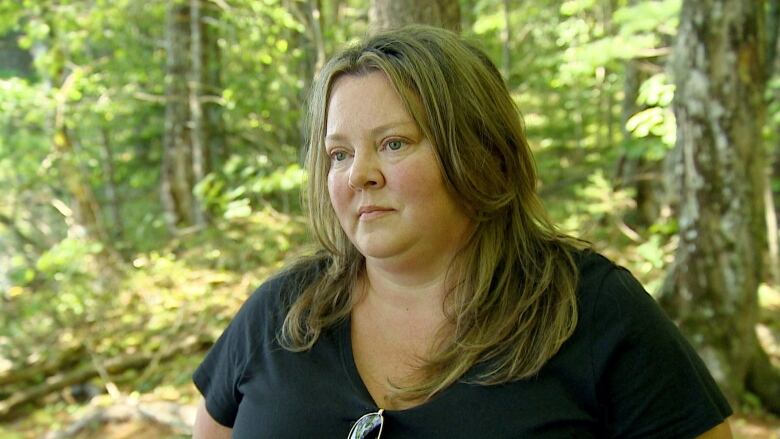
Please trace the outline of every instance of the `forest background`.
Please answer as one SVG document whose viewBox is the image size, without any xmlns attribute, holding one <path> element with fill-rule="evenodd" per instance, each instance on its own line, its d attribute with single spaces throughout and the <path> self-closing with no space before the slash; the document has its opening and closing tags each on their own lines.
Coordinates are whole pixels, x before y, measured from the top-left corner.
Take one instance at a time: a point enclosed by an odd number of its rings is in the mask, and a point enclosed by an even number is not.
<svg viewBox="0 0 780 439">
<path fill-rule="evenodd" d="M 738 410 L 737 437 L 780 437 L 776 413 L 780 413 L 780 307 L 776 204 L 780 183 L 780 63 L 777 59 L 779 1 L 567 0 L 384 1 L 380 0 L 0 0 L 0 437 L 154 437 L 186 435 L 197 393 L 190 383 L 191 372 L 249 293 L 286 260 L 306 251 L 308 238 L 298 193 L 306 177 L 299 162 L 304 144 L 301 122 L 307 88 L 329 54 L 369 32 L 411 20 L 457 29 L 487 52 L 500 69 L 524 117 L 541 176 L 540 191 L 554 219 L 565 230 L 592 242 L 595 248 L 631 270 L 658 299 L 692 341 Z M 697 119 L 696 108 L 721 109 Z M 696 95 L 698 81 L 712 92 Z"/>
</svg>

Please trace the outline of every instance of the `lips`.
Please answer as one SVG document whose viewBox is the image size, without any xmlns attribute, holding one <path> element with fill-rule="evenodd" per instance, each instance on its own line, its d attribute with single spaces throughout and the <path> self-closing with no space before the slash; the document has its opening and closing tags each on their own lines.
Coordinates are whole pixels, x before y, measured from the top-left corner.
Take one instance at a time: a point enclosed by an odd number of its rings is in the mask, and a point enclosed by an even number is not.
<svg viewBox="0 0 780 439">
<path fill-rule="evenodd" d="M 360 219 L 369 219 L 379 217 L 393 211 L 394 209 L 386 207 L 371 205 L 361 206 L 358 211 L 358 215 Z"/>
</svg>

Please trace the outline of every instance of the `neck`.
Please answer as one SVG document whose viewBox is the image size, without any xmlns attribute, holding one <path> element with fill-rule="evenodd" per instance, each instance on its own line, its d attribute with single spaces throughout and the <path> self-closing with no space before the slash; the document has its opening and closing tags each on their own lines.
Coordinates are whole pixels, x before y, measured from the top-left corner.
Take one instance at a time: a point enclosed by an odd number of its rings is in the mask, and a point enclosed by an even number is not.
<svg viewBox="0 0 780 439">
<path fill-rule="evenodd" d="M 366 270 L 362 280 L 365 294 L 361 301 L 364 301 L 387 312 L 401 312 L 405 314 L 432 313 L 436 315 L 443 314 L 443 308 L 444 298 L 448 289 L 447 267 L 443 267 L 437 270 L 411 270 L 407 268 L 399 270 L 371 260 L 366 260 Z"/>
<path fill-rule="evenodd" d="M 448 290 L 453 287 L 453 275 L 448 276 L 454 258 L 465 239 L 453 239 L 449 248 L 423 249 L 412 255 L 407 254 L 389 258 L 377 258 L 365 257 L 365 271 L 361 281 L 366 294 L 362 299 L 370 299 L 389 311 L 393 309 L 399 309 L 409 312 L 415 310 L 422 312 L 436 312 L 432 315 L 443 315 L 444 300 Z"/>
</svg>

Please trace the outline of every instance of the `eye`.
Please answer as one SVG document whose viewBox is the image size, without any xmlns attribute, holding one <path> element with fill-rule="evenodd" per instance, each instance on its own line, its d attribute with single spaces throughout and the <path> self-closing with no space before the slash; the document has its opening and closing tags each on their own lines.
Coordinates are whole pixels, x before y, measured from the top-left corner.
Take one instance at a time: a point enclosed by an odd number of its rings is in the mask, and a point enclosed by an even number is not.
<svg viewBox="0 0 780 439">
<path fill-rule="evenodd" d="M 333 151 L 330 155 L 331 159 L 334 161 L 339 162 L 344 160 L 347 158 L 347 154 L 345 151 L 337 150 L 338 151 Z"/>
<path fill-rule="evenodd" d="M 396 151 L 402 148 L 405 144 L 405 142 L 399 139 L 395 139 L 388 141 L 386 144 L 386 148 L 392 150 L 392 151 Z"/>
</svg>

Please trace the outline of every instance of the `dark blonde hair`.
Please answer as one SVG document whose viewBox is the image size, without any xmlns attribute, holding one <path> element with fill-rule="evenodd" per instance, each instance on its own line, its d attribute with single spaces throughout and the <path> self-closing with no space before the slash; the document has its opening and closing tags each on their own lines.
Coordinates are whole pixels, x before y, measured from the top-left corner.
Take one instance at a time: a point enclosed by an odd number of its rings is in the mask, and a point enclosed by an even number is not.
<svg viewBox="0 0 780 439">
<path fill-rule="evenodd" d="M 477 224 L 473 233 L 450 267 L 453 289 L 448 292 L 445 309 L 453 330 L 439 342 L 437 350 L 424 359 L 419 378 L 412 386 L 398 388 L 397 397 L 408 400 L 426 399 L 462 378 L 475 364 L 487 364 L 475 381 L 482 384 L 496 384 L 533 376 L 557 351 L 574 330 L 577 321 L 576 292 L 578 272 L 572 254 L 584 244 L 557 231 L 549 219 L 536 191 L 537 178 L 533 157 L 526 140 L 522 119 L 495 66 L 483 52 L 450 31 L 418 25 L 378 34 L 334 56 L 321 70 L 311 92 L 308 113 L 309 144 L 306 161 L 309 178 L 305 201 L 313 232 L 323 249 L 317 256 L 327 268 L 315 282 L 306 286 L 290 306 L 279 339 L 285 348 L 299 352 L 311 348 L 323 331 L 345 320 L 352 310 L 357 281 L 363 270 L 364 260 L 342 230 L 330 202 L 326 181 L 330 163 L 324 144 L 328 103 L 334 82 L 341 76 L 382 72 L 388 77 L 410 115 L 433 145 L 445 185 Z"/>
</svg>

